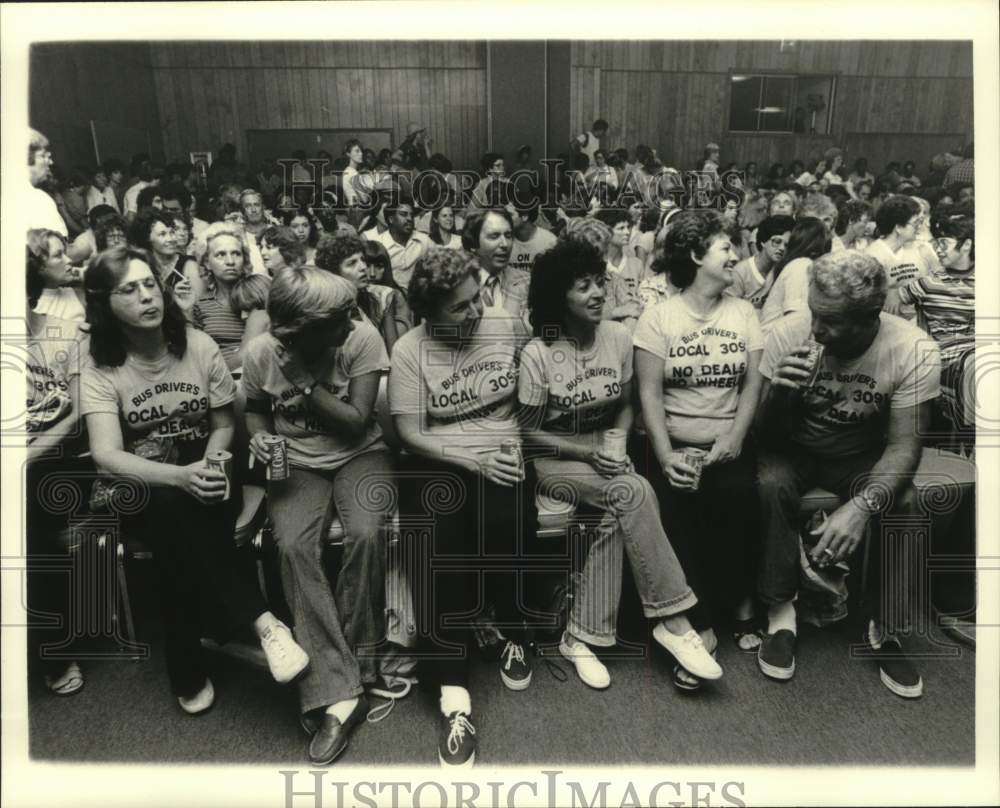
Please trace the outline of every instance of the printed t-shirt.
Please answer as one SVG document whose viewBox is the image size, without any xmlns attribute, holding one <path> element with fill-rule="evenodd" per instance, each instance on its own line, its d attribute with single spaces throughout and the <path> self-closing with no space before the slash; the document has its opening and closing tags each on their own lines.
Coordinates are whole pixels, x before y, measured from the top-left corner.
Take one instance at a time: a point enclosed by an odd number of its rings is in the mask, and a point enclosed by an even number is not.
<svg viewBox="0 0 1000 808">
<path fill-rule="evenodd" d="M 291 383 L 280 369 L 279 358 L 284 349 L 272 335 L 264 333 L 251 340 L 246 349 L 241 380 L 248 399 L 268 400 L 272 406 L 275 433 L 286 437 L 290 466 L 328 471 L 335 470 L 360 453 L 384 448 L 381 431 L 374 410 L 364 431 L 352 440 L 332 428 L 313 411 L 301 389 Z M 351 380 L 373 372 L 388 370 L 389 362 L 385 347 L 378 330 L 367 319 L 354 322 L 354 327 L 343 346 L 339 349 L 329 370 L 316 383 L 343 401 L 348 403 Z"/>
<path fill-rule="evenodd" d="M 187 328 L 187 348 L 182 359 L 168 353 L 158 361 L 150 362 L 129 356 L 121 367 L 97 367 L 90 357 L 84 365 L 81 378 L 81 414 L 111 413 L 119 416 L 125 450 L 145 458 L 165 462 L 175 462 L 174 444 L 206 441 L 210 433 L 209 410 L 232 404 L 237 388 L 217 346 L 209 336 L 192 328 Z"/>
<path fill-rule="evenodd" d="M 621 402 L 622 387 L 631 380 L 633 371 L 633 352 L 631 334 L 622 324 L 604 320 L 596 330 L 594 346 L 583 352 L 569 339 L 555 340 L 550 346 L 537 338 L 531 340 L 522 352 L 518 382 L 518 398 L 523 405 L 544 406 L 543 430 L 568 434 L 580 435 L 612 427 Z"/>
<path fill-rule="evenodd" d="M 904 246 L 895 253 L 885 245 L 885 239 L 878 239 L 868 246 L 865 253 L 877 259 L 886 271 L 888 279 L 888 288 L 892 290 L 912 279 L 925 276 L 931 268 L 929 259 L 915 242 Z"/>
<path fill-rule="evenodd" d="M 78 331 L 78 323 L 48 316 L 41 333 L 30 335 L 27 342 L 25 363 L 27 388 L 26 405 L 26 431 L 30 433 L 41 433 L 60 422 L 69 415 L 72 409 L 70 386 L 81 373 L 81 362 L 87 351 L 86 335 Z"/>
<path fill-rule="evenodd" d="M 626 247 L 617 265 L 607 261 L 607 272 L 619 279 L 633 298 L 638 299 L 639 294 L 638 290 L 639 284 L 644 278 L 645 274 L 643 264 L 628 252 Z"/>
<path fill-rule="evenodd" d="M 390 410 L 393 415 L 419 415 L 423 432 L 444 447 L 452 446 L 480 453 L 497 450 L 504 438 L 520 436 L 515 414 L 517 381 L 517 369 L 514 326 L 510 317 L 488 314 L 480 319 L 477 329 L 467 344 L 459 347 L 449 345 L 432 338 L 426 322 L 404 334 L 394 345 L 388 386 Z"/>
<path fill-rule="evenodd" d="M 533 270 L 533 264 L 536 256 L 548 250 L 556 244 L 557 238 L 551 233 L 537 226 L 535 232 L 527 242 L 514 239 L 508 266 L 530 272 Z"/>
<path fill-rule="evenodd" d="M 776 322 L 786 315 L 794 312 L 808 311 L 809 271 L 812 264 L 811 259 L 803 257 L 793 260 L 786 265 L 779 276 L 774 280 L 760 311 L 760 321 L 763 334 L 766 338 Z"/>
<path fill-rule="evenodd" d="M 762 350 L 763 340 L 755 311 L 749 302 L 725 295 L 707 317 L 690 310 L 683 295 L 676 295 L 644 312 L 636 328 L 633 340 L 635 347 L 648 351 L 664 361 L 663 400 L 667 428 L 671 438 L 687 444 L 707 445 L 729 430 L 737 411 L 740 385 L 746 373 L 750 352 Z"/>
<path fill-rule="evenodd" d="M 923 331 L 900 318 L 883 312 L 879 331 L 873 343 L 863 355 L 851 360 L 843 360 L 824 352 L 816 382 L 802 391 L 802 414 L 797 422 L 783 424 L 793 442 L 822 457 L 840 457 L 854 455 L 877 448 L 885 443 L 890 410 L 909 408 L 937 397 L 939 390 L 940 350 Z M 760 368 L 764 378 L 771 380 L 783 356 L 810 338 L 812 314 L 803 311 L 786 318 L 775 326 L 767 340 Z"/>
</svg>

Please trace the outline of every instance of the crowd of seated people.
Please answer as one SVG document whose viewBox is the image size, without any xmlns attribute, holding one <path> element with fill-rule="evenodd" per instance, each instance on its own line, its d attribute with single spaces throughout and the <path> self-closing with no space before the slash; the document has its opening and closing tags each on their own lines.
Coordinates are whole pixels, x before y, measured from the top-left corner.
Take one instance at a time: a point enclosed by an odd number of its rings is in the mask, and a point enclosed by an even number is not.
<svg viewBox="0 0 1000 808">
<path fill-rule="evenodd" d="M 214 688 L 198 639 L 253 626 L 277 682 L 296 682 L 311 763 L 326 766 L 343 753 L 383 672 L 386 554 L 393 518 L 432 511 L 435 526 L 426 557 L 461 560 L 414 579 L 420 680 L 438 701 L 437 751 L 442 765 L 471 766 L 483 736 L 470 691 L 469 620 L 488 602 L 502 643 L 497 666 L 501 685 L 518 692 L 532 684 L 525 598 L 538 539 L 538 495 L 597 511 L 603 527 L 590 535 L 558 650 L 589 688 L 608 688 L 613 672 L 600 653 L 615 645 L 625 557 L 654 641 L 673 657 L 672 684 L 692 692 L 725 675 L 717 654 L 726 635 L 772 679 L 788 680 L 796 670 L 802 494 L 819 484 L 843 502 L 810 534 L 809 561 L 821 569 L 853 558 L 873 520 L 916 508 L 913 482 L 928 424 L 942 417 L 941 391 L 956 391 L 974 340 L 974 204 L 970 160 L 937 160 L 923 179 L 909 162 L 874 178 L 861 158 L 849 173 L 837 148 L 804 165 L 725 169 L 712 142 L 691 176 L 665 166 L 652 148 L 608 150 L 606 121 L 596 121 L 557 161 L 555 176 L 525 195 L 499 154 L 484 154 L 482 180 L 463 193 L 450 164 L 414 125 L 402 148 L 377 156 L 354 139 L 322 174 L 321 195 L 311 198 L 304 152 L 286 179 L 269 160 L 251 172 L 224 146 L 206 177 L 180 163 L 161 168 L 137 154 L 128 173 L 116 159 L 52 185 L 49 141 L 30 132 L 27 248 L 29 503 L 46 473 L 91 462 L 103 476 L 134 478 L 151 491 L 149 502 L 123 529 L 142 527 L 158 574 L 169 686 L 183 711 L 196 715 L 213 706 Z M 269 467 L 274 440 L 284 441 L 290 473 L 267 479 L 266 501 L 291 628 L 276 617 L 257 585 L 253 561 L 232 542 L 242 483 L 253 464 Z M 904 649 L 906 591 L 870 601 L 866 640 L 881 682 L 898 697 L 916 698 L 924 691 L 917 664 Z M 30 508 L 27 535 L 32 553 L 52 552 L 59 519 Z M 82 688 L 85 673 L 77 663 L 44 665 L 51 692 L 67 695 Z M 323 551 L 334 518 L 343 523 L 344 549 L 333 587 L 324 572 Z M 58 613 L 70 608 L 49 585 L 30 584 L 29 598 Z M 205 459 L 220 450 L 238 457 L 228 478 Z M 430 174 L 436 203 L 428 208 L 420 171 Z M 892 576 L 870 576 L 876 589 Z"/>
</svg>

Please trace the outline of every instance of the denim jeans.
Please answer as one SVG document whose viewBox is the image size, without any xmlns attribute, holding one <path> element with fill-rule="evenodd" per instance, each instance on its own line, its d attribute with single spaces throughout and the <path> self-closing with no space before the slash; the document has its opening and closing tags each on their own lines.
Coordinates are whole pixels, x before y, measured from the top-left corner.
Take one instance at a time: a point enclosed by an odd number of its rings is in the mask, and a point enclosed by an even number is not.
<svg viewBox="0 0 1000 808">
<path fill-rule="evenodd" d="M 392 490 L 388 496 L 395 499 L 391 457 L 387 451 L 372 451 L 358 455 L 332 473 L 293 468 L 288 479 L 268 483 L 268 499 L 278 550 L 282 584 L 293 616 L 295 638 L 310 657 L 310 664 L 299 684 L 301 712 L 305 713 L 362 694 L 363 684 L 374 682 L 377 668 L 377 650 L 384 638 L 384 592 L 387 510 L 381 498 L 387 484 Z M 343 522 L 345 533 L 342 563 L 334 592 L 331 588 L 322 563 L 323 545 L 335 512 Z"/>
<path fill-rule="evenodd" d="M 802 494 L 817 486 L 833 492 L 846 501 L 855 493 L 882 454 L 882 447 L 863 454 L 839 458 L 819 457 L 792 443 L 760 452 L 758 470 L 763 538 L 763 551 L 758 581 L 758 595 L 765 604 L 777 604 L 793 600 L 798 591 L 800 576 L 799 536 L 801 526 L 800 505 Z M 894 591 L 889 614 L 878 615 L 890 630 L 906 629 L 910 617 L 906 593 Z M 916 489 L 910 483 L 896 499 L 891 510 L 896 514 L 918 513 Z M 894 570 L 887 569 L 878 574 L 869 574 L 869 588 L 879 590 L 882 580 Z M 893 555 L 894 561 L 906 564 L 903 553 Z M 878 603 L 882 598 L 875 597 L 871 602 Z M 873 538 L 878 535 L 879 530 L 873 530 Z M 872 525 L 877 527 L 877 519 L 873 519 Z"/>
<path fill-rule="evenodd" d="M 535 461 L 540 491 L 557 499 L 566 499 L 598 508 L 604 512 L 601 528 L 590 545 L 567 628 L 574 637 L 599 647 L 615 645 L 615 631 L 619 604 L 624 550 L 628 555 L 645 617 L 658 618 L 683 612 L 695 605 L 697 599 L 686 581 L 685 574 L 661 523 L 660 512 L 653 489 L 644 477 L 632 472 L 605 479 L 585 462 L 543 458 Z"/>
</svg>

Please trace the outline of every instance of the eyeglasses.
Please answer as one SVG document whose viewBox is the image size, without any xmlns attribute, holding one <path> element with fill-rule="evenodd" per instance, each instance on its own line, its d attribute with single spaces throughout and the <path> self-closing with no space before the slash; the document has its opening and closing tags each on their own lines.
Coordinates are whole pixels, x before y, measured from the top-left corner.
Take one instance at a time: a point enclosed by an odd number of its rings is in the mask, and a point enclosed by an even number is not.
<svg viewBox="0 0 1000 808">
<path fill-rule="evenodd" d="M 958 243 L 956 239 L 948 237 L 940 237 L 934 240 L 934 244 L 936 248 L 943 252 L 949 251 L 955 248 Z"/>
<path fill-rule="evenodd" d="M 111 290 L 111 294 L 126 296 L 134 296 L 140 287 L 150 292 L 158 291 L 159 287 L 156 281 L 153 277 L 148 277 L 140 281 L 133 281 Z"/>
</svg>

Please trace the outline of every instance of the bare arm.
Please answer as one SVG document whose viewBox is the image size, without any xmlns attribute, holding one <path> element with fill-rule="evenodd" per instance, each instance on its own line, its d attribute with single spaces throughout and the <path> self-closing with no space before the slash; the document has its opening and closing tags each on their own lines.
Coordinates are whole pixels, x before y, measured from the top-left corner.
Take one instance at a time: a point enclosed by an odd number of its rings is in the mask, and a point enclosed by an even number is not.
<svg viewBox="0 0 1000 808">
<path fill-rule="evenodd" d="M 646 431 L 654 450 L 658 463 L 662 466 L 666 465 L 669 456 L 673 450 L 666 425 L 663 408 L 663 359 L 641 348 L 635 348 L 635 371 L 638 381 L 639 398 Z"/>
</svg>

